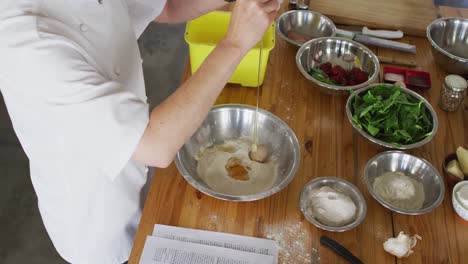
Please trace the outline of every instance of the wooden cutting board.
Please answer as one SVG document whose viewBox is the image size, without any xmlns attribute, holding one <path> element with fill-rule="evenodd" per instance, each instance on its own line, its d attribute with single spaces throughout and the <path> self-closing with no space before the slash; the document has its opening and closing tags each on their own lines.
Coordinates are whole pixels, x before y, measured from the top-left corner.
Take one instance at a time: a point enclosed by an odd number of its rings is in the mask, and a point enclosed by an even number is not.
<svg viewBox="0 0 468 264">
<path fill-rule="evenodd" d="M 421 36 L 425 36 L 426 27 L 436 18 L 436 8 L 433 4 L 433 0 L 310 0 L 310 9 L 326 15 L 337 24 L 354 25 L 364 25 L 370 28 L 383 29 L 399 29 L 410 35 Z"/>
</svg>

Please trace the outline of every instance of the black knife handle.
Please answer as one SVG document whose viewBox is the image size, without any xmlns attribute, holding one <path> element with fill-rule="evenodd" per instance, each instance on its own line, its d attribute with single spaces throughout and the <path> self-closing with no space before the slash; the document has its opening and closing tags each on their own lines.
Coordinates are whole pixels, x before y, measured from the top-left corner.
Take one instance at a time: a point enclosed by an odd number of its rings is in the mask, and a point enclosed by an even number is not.
<svg viewBox="0 0 468 264">
<path fill-rule="evenodd" d="M 333 250 L 333 251 L 347 260 L 351 263 L 354 264 L 362 264 L 364 263 L 360 260 L 349 251 L 337 242 L 326 236 L 321 236 L 320 240 L 321 244 L 326 246 Z"/>
</svg>

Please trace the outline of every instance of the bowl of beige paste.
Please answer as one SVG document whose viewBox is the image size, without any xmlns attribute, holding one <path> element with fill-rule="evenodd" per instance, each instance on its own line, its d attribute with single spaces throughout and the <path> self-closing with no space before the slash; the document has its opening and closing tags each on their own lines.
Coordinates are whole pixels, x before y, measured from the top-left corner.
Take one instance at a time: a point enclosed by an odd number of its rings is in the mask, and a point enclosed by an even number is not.
<svg viewBox="0 0 468 264">
<path fill-rule="evenodd" d="M 262 199 L 277 193 L 287 186 L 293 179 L 300 165 L 300 146 L 296 136 L 286 123 L 271 113 L 260 108 L 256 117 L 256 108 L 247 105 L 227 104 L 215 106 L 210 112 L 200 127 L 178 152 L 175 161 L 178 170 L 188 183 L 198 190 L 206 194 L 219 199 L 231 201 L 252 201 Z M 265 162 L 257 162 L 250 159 L 249 154 L 253 143 L 255 122 L 257 126 L 257 144 L 267 147 L 268 154 Z"/>
<path fill-rule="evenodd" d="M 418 215 L 430 212 L 439 206 L 443 201 L 445 190 L 444 182 L 442 177 L 431 163 L 421 158 L 399 151 L 387 151 L 377 155 L 368 161 L 364 171 L 366 184 L 369 192 L 381 205 L 395 212 L 408 215 Z"/>
</svg>

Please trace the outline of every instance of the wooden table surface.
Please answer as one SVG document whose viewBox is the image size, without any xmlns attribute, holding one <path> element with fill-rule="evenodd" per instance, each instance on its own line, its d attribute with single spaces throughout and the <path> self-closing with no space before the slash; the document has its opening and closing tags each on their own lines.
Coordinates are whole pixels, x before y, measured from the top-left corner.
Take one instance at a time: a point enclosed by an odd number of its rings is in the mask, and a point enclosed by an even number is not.
<svg viewBox="0 0 468 264">
<path fill-rule="evenodd" d="M 347 263 L 327 248 L 320 246 L 319 235 L 326 235 L 338 241 L 365 263 L 468 263 L 468 223 L 457 216 L 452 207 L 450 194 L 448 190 L 442 205 L 432 212 L 421 216 L 405 216 L 387 210 L 370 196 L 363 180 L 363 170 L 366 163 L 371 157 L 385 150 L 374 146 L 354 132 L 345 114 L 345 97 L 334 97 L 321 94 L 316 86 L 305 79 L 297 69 L 295 62 L 296 49 L 277 37 L 276 47 L 271 53 L 260 100 L 260 107 L 271 112 L 286 122 L 296 134 L 301 145 L 301 166 L 294 180 L 282 191 L 261 201 L 240 203 L 221 201 L 201 193 L 188 184 L 179 173 L 174 164 L 166 169 L 157 170 L 146 202 L 129 263 L 138 263 L 147 236 L 151 234 L 154 224 L 160 224 L 245 235 L 276 240 L 280 250 L 280 263 L 314 263 L 313 258 L 319 258 L 321 263 Z M 334 233 L 321 230 L 308 222 L 301 213 L 299 207 L 300 191 L 307 182 L 321 176 L 337 176 L 356 184 L 365 197 L 368 208 L 367 216 L 362 224 L 353 230 L 342 233 Z M 468 99 L 464 102 L 458 111 L 453 113 L 444 112 L 437 106 L 440 88 L 446 73 L 440 70 L 434 63 L 429 44 L 425 38 L 405 37 L 403 41 L 417 45 L 417 54 L 413 55 L 382 49 L 372 49 L 377 55 L 415 60 L 418 65 L 416 69 L 431 73 L 432 89 L 419 92 L 433 104 L 439 118 L 439 130 L 431 143 L 408 153 L 427 159 L 441 172 L 441 165 L 445 155 L 452 152 L 460 145 L 468 145 Z M 419 234 L 422 238 L 408 259 L 397 259 L 384 251 L 382 245 L 386 239 L 397 235 L 401 231 L 411 234 Z M 227 85 L 216 103 L 238 103 L 255 105 L 255 89 L 240 87 L 236 85 Z M 442 8 L 438 11 L 444 16 L 468 16 L 467 11 L 450 8 Z M 189 67 L 186 67 L 184 80 L 190 76 Z"/>
</svg>

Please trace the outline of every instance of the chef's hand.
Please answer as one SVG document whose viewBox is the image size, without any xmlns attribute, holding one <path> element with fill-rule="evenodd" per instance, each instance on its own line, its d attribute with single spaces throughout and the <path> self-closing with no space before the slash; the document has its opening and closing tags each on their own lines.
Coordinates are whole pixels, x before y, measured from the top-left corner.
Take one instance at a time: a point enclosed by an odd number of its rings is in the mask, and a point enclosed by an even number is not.
<svg viewBox="0 0 468 264">
<path fill-rule="evenodd" d="M 240 48 L 242 52 L 246 53 L 262 39 L 264 34 L 275 18 L 280 6 L 281 0 L 237 0 L 233 11 L 228 31 L 225 37 L 225 41 L 229 42 L 234 45 Z"/>
</svg>

